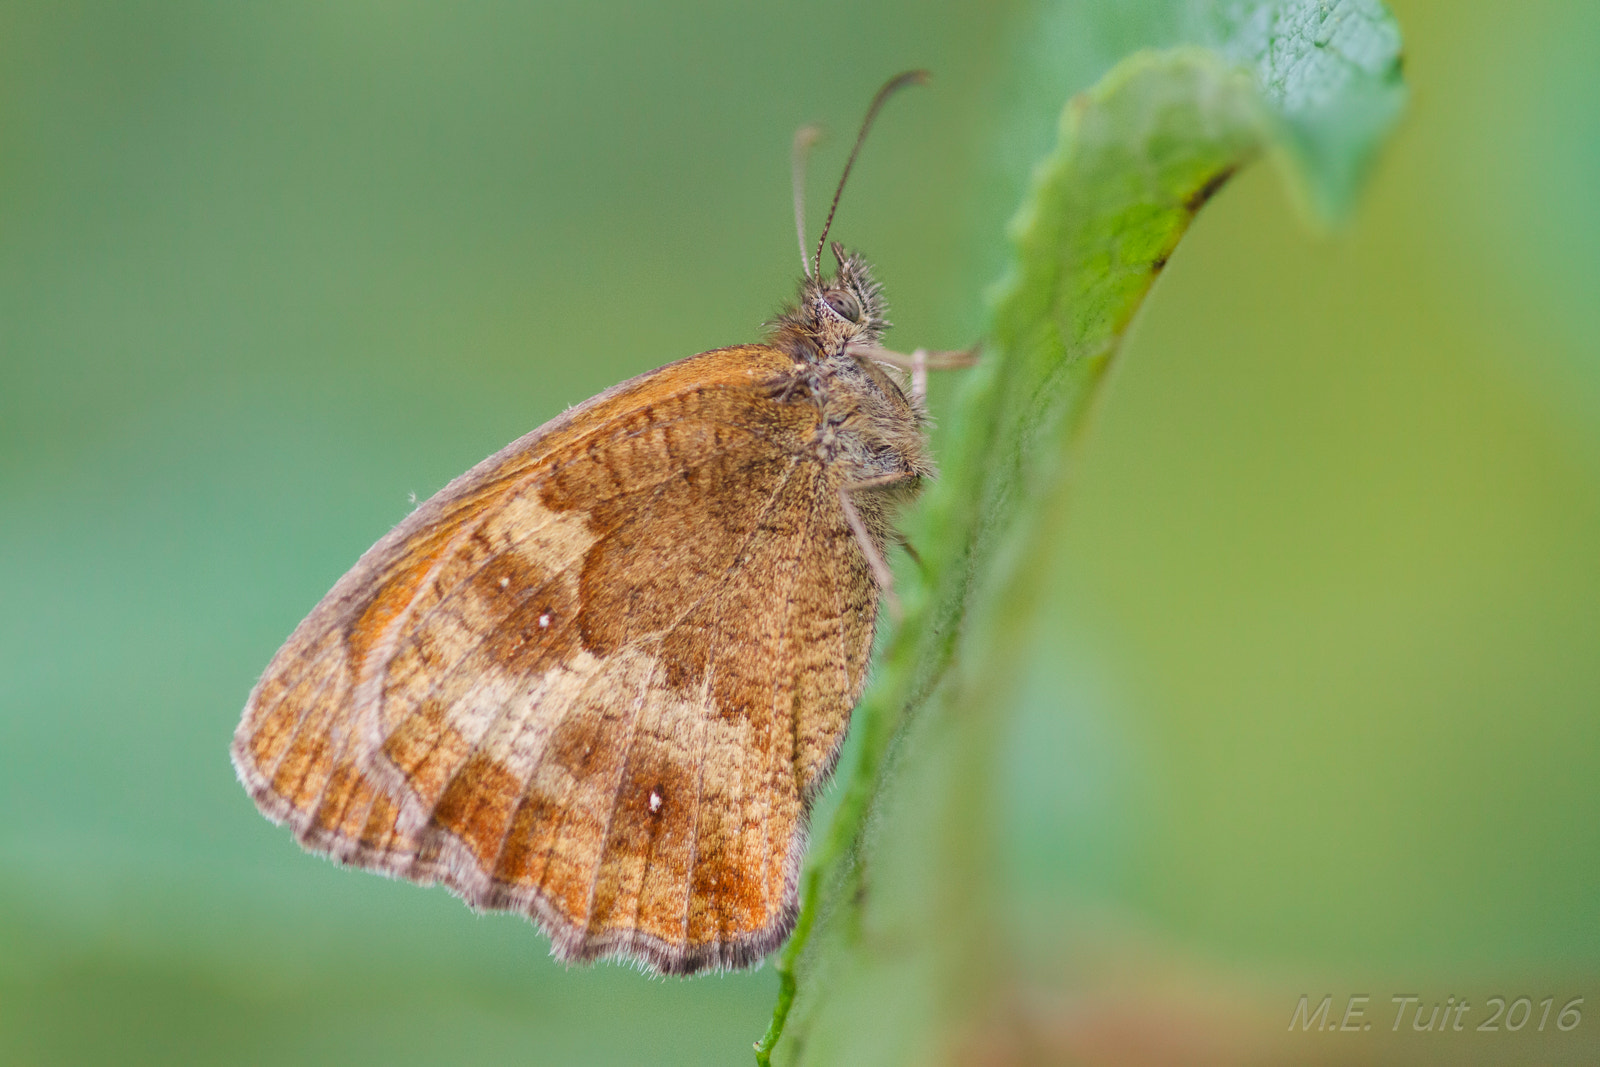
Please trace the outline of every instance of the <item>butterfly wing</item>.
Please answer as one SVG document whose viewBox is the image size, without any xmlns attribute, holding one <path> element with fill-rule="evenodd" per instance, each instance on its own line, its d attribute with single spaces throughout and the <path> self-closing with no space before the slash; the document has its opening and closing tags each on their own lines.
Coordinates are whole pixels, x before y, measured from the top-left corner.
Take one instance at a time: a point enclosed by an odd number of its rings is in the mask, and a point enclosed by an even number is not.
<svg viewBox="0 0 1600 1067">
<path fill-rule="evenodd" d="M 838 503 L 838 478 L 817 453 L 818 409 L 803 396 L 783 400 L 772 387 L 791 371 L 790 358 L 762 345 L 706 352 L 624 384 L 517 442 L 448 486 L 366 554 L 291 637 L 251 696 L 233 748 L 240 776 L 266 815 L 290 824 L 304 845 L 343 861 L 423 882 L 442 882 L 477 907 L 517 910 L 540 922 L 565 960 L 625 954 L 667 972 L 750 965 L 790 931 L 808 802 L 829 772 L 865 675 L 878 593 Z"/>
</svg>

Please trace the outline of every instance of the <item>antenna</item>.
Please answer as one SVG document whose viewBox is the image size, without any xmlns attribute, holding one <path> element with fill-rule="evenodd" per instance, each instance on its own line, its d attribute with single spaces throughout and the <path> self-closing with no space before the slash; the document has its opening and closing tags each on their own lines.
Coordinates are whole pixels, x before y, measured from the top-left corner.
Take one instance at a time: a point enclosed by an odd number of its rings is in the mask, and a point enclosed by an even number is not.
<svg viewBox="0 0 1600 1067">
<path fill-rule="evenodd" d="M 795 132 L 792 149 L 792 182 L 795 220 L 803 271 L 808 280 L 812 276 L 805 232 L 805 170 L 810 150 L 821 137 L 822 129 L 818 124 L 805 124 Z"/>
<path fill-rule="evenodd" d="M 926 70 L 912 70 L 900 74 L 892 78 L 880 88 L 870 104 L 840 178 L 816 250 L 814 268 L 808 272 L 808 277 L 820 277 L 820 257 L 847 179 L 868 132 L 878 112 L 890 96 L 908 85 L 925 83 L 930 75 Z"/>
</svg>

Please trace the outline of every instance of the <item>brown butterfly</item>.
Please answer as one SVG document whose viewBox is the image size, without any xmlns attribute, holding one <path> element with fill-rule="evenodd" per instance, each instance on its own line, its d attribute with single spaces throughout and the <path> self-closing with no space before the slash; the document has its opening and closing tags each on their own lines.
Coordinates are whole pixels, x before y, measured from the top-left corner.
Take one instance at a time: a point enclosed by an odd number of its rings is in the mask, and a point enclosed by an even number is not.
<svg viewBox="0 0 1600 1067">
<path fill-rule="evenodd" d="M 302 845 L 337 861 L 453 890 L 475 908 L 519 911 L 539 923 L 564 961 L 621 955 L 668 974 L 752 965 L 791 932 L 809 806 L 830 775 L 865 678 L 881 592 L 893 596 L 884 556 L 894 512 L 933 474 L 921 397 L 927 358 L 883 350 L 884 304 L 864 262 L 835 243 L 836 275 L 824 280 L 819 267 L 833 208 L 812 260 L 806 257 L 801 176 L 810 130 L 796 136 L 796 212 L 804 271 L 797 304 L 775 320 L 766 343 L 711 350 L 632 379 L 559 416 L 457 478 L 365 553 L 293 633 L 252 692 L 230 750 L 239 778 L 266 817 L 289 825 Z M 892 92 L 925 76 L 911 71 L 886 83 L 870 106 L 833 203 L 877 111 Z M 962 353 L 935 354 L 934 365 L 962 365 Z"/>
</svg>

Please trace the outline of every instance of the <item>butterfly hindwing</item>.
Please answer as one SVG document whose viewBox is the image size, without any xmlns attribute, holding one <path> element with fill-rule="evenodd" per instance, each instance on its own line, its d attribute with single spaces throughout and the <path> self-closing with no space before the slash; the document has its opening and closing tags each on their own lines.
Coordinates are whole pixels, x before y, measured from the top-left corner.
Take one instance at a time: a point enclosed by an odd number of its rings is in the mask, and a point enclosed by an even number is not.
<svg viewBox="0 0 1600 1067">
<path fill-rule="evenodd" d="M 521 440 L 452 483 L 370 551 L 291 637 L 253 693 L 233 749 L 241 777 L 267 815 L 290 824 L 306 845 L 352 863 L 425 882 L 441 881 L 478 907 L 515 909 L 541 921 L 564 959 L 626 954 L 667 972 L 752 963 L 788 934 L 809 795 L 830 767 L 864 678 L 877 592 L 838 503 L 837 474 L 818 458 L 818 408 L 773 387 L 791 368 L 791 358 L 762 345 L 708 352 L 621 385 Z"/>
</svg>

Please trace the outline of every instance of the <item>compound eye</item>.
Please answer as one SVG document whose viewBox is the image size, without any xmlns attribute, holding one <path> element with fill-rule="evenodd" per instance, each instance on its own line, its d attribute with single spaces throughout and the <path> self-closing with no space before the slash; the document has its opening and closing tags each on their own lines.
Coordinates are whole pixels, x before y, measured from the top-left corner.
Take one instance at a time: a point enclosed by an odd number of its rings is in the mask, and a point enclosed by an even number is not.
<svg viewBox="0 0 1600 1067">
<path fill-rule="evenodd" d="M 826 294 L 823 299 L 833 311 L 846 320 L 852 323 L 859 323 L 861 319 L 861 309 L 857 300 L 852 294 L 842 291 L 834 291 Z"/>
</svg>

